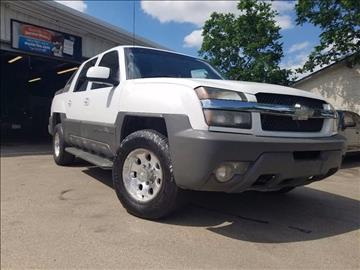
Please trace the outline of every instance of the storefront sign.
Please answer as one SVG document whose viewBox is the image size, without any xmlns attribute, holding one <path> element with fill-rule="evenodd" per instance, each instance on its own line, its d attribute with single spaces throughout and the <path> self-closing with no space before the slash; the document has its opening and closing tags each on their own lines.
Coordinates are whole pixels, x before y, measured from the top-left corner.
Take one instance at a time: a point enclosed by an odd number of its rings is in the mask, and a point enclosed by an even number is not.
<svg viewBox="0 0 360 270">
<path fill-rule="evenodd" d="M 65 33 L 52 30 L 38 26 L 21 22 L 12 19 L 11 24 L 11 38 L 12 48 L 39 54 L 64 58 L 70 58 L 76 60 L 81 60 L 82 56 L 81 43 L 81 37 L 76 36 Z"/>
</svg>

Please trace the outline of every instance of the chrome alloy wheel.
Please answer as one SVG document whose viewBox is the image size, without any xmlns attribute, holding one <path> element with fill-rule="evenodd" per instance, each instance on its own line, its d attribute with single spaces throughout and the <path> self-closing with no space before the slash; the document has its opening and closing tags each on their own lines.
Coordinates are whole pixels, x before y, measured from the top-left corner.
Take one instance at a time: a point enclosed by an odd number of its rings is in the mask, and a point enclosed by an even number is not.
<svg viewBox="0 0 360 270">
<path fill-rule="evenodd" d="M 152 152 L 142 148 L 137 149 L 129 153 L 124 162 L 123 168 L 122 175 L 123 180 L 126 191 L 130 194 L 132 198 L 140 202 L 147 202 L 155 198 L 157 194 L 160 190 L 162 185 L 163 179 L 163 172 L 158 157 Z"/>
<path fill-rule="evenodd" d="M 56 133 L 54 139 L 54 152 L 56 157 L 58 157 L 60 153 L 60 138 L 59 133 Z"/>
</svg>

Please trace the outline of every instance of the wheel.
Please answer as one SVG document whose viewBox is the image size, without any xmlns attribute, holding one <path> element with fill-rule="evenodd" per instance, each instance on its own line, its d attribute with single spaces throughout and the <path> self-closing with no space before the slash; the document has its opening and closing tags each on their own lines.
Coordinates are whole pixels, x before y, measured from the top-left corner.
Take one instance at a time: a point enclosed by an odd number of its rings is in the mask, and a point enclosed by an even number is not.
<svg viewBox="0 0 360 270">
<path fill-rule="evenodd" d="M 180 204 L 182 194 L 182 190 L 176 186 L 173 174 L 169 150 L 168 142 L 166 138 L 158 132 L 151 130 L 141 130 L 131 134 L 124 139 L 114 160 L 113 171 L 113 182 L 116 193 L 120 201 L 129 213 L 142 218 L 149 219 L 156 219 L 164 217 L 168 215 L 176 209 Z"/>
<path fill-rule="evenodd" d="M 63 129 L 61 124 L 56 125 L 56 126 L 54 130 L 53 141 L 53 156 L 56 163 L 57 164 L 63 166 L 71 164 L 74 160 L 75 156 L 71 154 L 66 152 L 65 151 L 66 144 L 64 140 Z"/>
</svg>

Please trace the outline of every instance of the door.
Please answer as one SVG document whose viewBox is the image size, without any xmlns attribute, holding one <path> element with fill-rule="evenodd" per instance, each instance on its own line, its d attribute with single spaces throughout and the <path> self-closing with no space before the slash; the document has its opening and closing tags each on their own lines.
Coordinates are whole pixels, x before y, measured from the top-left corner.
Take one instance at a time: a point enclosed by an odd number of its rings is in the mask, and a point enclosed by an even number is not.
<svg viewBox="0 0 360 270">
<path fill-rule="evenodd" d="M 86 94 L 86 90 L 89 83 L 86 77 L 87 70 L 91 67 L 95 65 L 97 57 L 86 62 L 81 66 L 77 76 L 73 88 L 66 96 L 65 104 L 66 109 L 65 134 L 66 138 L 73 137 L 82 137 L 82 122 L 87 120 L 89 112 L 86 108 L 88 107 L 88 102 Z M 74 138 L 71 139 L 72 143 Z"/>
<path fill-rule="evenodd" d="M 120 88 L 120 85 L 116 86 L 111 86 L 104 84 L 91 82 L 89 88 L 87 92 L 87 97 L 89 101 L 89 117 L 92 122 L 97 122 L 107 124 L 114 124 L 117 114 L 118 109 L 117 107 L 118 103 L 116 98 L 119 94 L 117 90 Z M 110 69 L 110 77 L 114 78 L 119 79 L 120 76 L 119 71 L 119 56 L 118 51 L 114 50 L 106 53 L 101 58 L 98 64 L 98 66 L 106 67 Z"/>
<path fill-rule="evenodd" d="M 86 104 L 84 109 L 86 112 L 84 115 L 82 126 L 82 131 L 83 137 L 91 142 L 90 145 L 92 151 L 101 152 L 102 154 L 109 155 L 110 150 L 115 141 L 115 123 L 119 109 L 118 107 L 119 103 L 119 97 L 120 85 L 116 86 L 111 86 L 100 83 L 90 82 L 84 97 Z M 110 77 L 116 78 L 117 80 L 120 78 L 119 65 L 119 54 L 117 50 L 113 50 L 102 55 L 98 64 L 98 66 L 106 67 L 110 69 Z"/>
</svg>

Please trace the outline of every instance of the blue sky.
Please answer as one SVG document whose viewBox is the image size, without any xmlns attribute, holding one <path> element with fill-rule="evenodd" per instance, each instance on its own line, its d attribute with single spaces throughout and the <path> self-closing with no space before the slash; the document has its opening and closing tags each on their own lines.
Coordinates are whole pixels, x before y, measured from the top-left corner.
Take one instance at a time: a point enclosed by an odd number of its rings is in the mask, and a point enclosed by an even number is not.
<svg viewBox="0 0 360 270">
<path fill-rule="evenodd" d="M 201 43 L 201 29 L 204 22 L 213 11 L 222 12 L 236 12 L 236 1 L 135 1 L 135 16 L 136 20 L 135 27 L 137 35 L 144 37 L 175 51 L 197 56 L 197 52 Z M 281 65 L 287 68 L 296 68 L 302 66 L 313 47 L 318 43 L 320 30 L 312 25 L 297 26 L 295 22 L 296 15 L 294 9 L 295 1 L 271 1 L 272 8 L 276 10 L 279 14 L 276 19 L 281 28 L 281 32 L 284 52 L 284 56 Z M 90 1 L 58 1 L 73 8 L 131 32 L 133 28 L 133 1 Z"/>
</svg>

